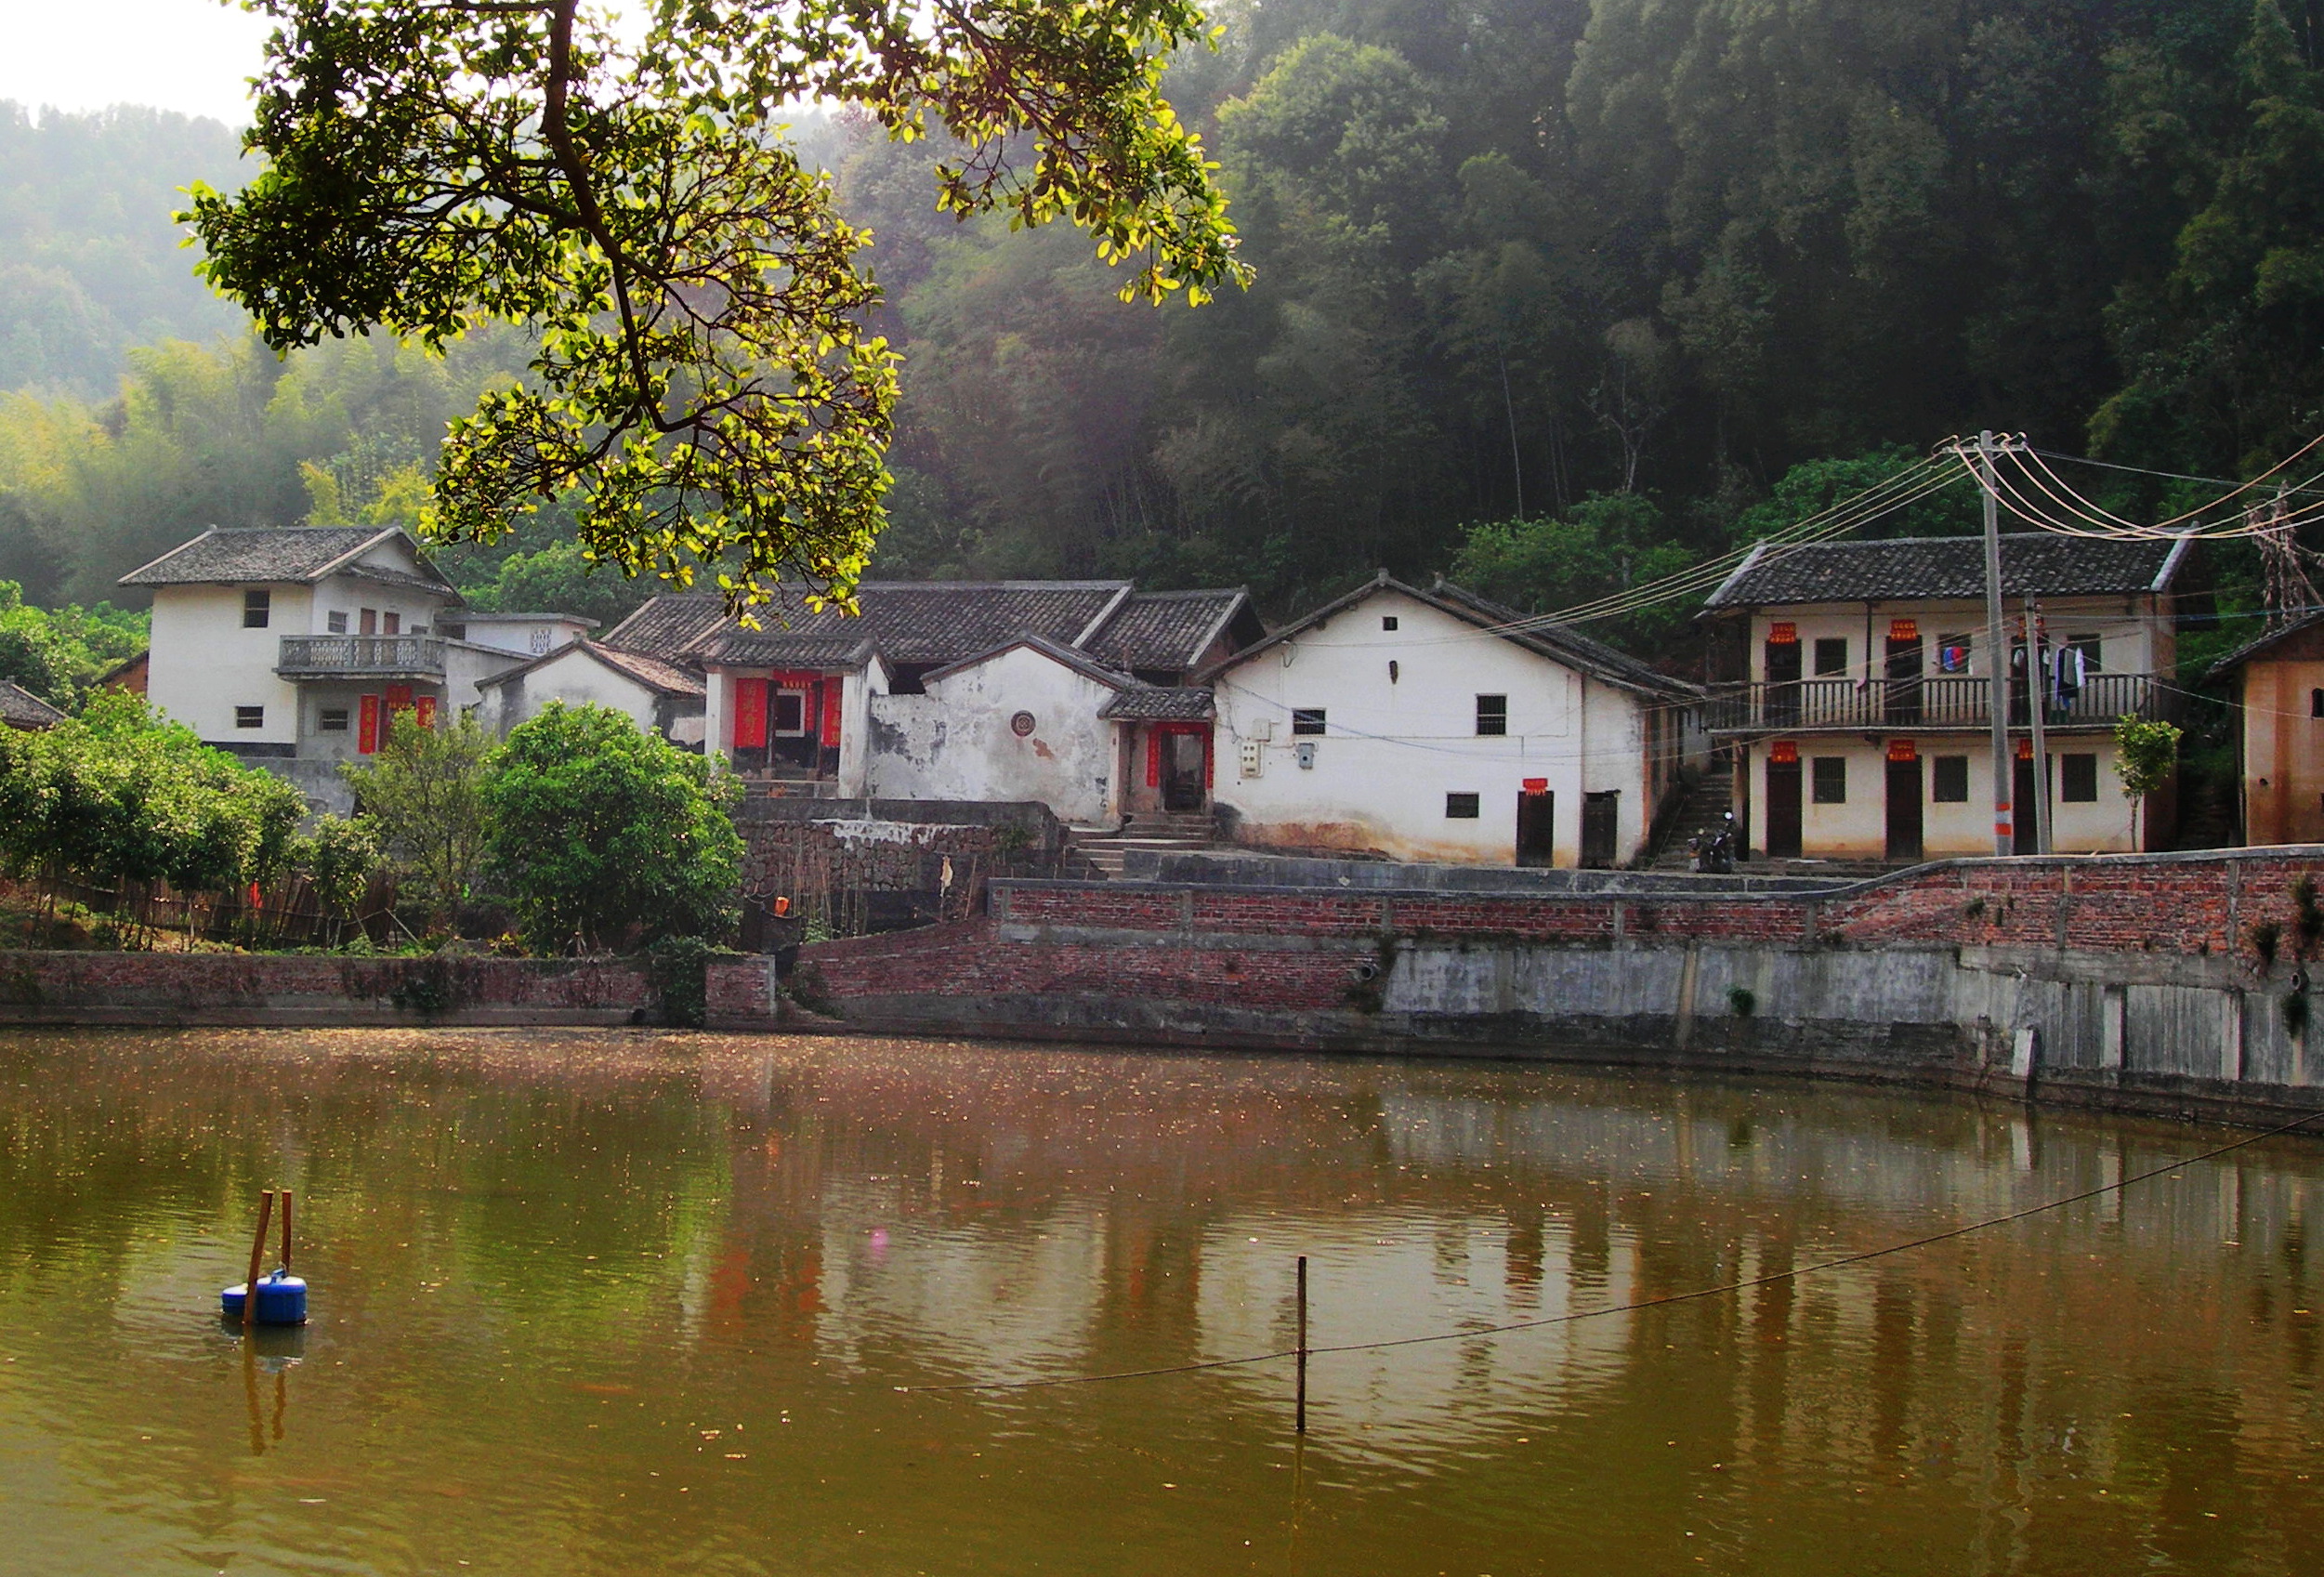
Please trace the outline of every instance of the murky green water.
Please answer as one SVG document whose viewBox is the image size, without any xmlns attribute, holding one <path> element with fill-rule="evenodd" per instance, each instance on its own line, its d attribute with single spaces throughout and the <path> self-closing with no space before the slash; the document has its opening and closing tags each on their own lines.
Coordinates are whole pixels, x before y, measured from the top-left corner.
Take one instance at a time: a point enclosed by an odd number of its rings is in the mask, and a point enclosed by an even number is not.
<svg viewBox="0 0 2324 1577">
<path fill-rule="evenodd" d="M 1105 1573 L 2286 1572 L 2324 1571 L 2324 1417 L 2317 1389 L 2323 1268 L 2309 1263 L 2307 1221 L 2324 1201 L 2324 1142 L 2277 1139 L 2107 1199 L 1877 1264 L 1668 1308 L 1484 1339 L 1317 1359 L 1307 1443 L 1294 1448 L 1289 1365 L 996 1394 L 897 1390 L 1196 1362 L 1288 1346 L 1294 1255 L 1313 1256 L 1314 1342 L 1336 1345 L 1596 1308 L 1892 1242 L 2093 1186 L 2219 1142 L 2218 1133 L 1865 1091 L 1574 1075 L 1519 1066 L 1116 1055 L 936 1045 L 572 1034 L 205 1032 L 0 1037 L 0 1570 L 10 1572 Z M 301 1339 L 245 1349 L 214 1316 L 217 1288 L 240 1278 L 256 1189 L 295 1187 L 316 1319 Z"/>
</svg>

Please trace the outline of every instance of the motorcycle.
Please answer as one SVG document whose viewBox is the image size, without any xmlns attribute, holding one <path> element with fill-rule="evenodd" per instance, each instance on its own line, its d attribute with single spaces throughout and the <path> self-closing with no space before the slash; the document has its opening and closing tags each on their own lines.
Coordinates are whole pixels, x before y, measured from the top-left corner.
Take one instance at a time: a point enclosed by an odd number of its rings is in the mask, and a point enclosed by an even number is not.
<svg viewBox="0 0 2324 1577">
<path fill-rule="evenodd" d="M 1722 825 L 1713 833 L 1697 834 L 1689 840 L 1694 858 L 1694 869 L 1700 874 L 1732 874 L 1734 870 L 1734 818 L 1731 811 L 1724 814 Z"/>
</svg>

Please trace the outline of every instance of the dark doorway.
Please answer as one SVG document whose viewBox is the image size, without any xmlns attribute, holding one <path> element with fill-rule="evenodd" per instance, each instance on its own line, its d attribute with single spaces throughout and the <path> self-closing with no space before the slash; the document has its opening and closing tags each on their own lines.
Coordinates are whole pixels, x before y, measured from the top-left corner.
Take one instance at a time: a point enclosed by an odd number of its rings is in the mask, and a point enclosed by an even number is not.
<svg viewBox="0 0 2324 1577">
<path fill-rule="evenodd" d="M 1803 776 L 1801 764 L 1796 758 L 1787 762 L 1770 760 L 1766 767 L 1766 853 L 1769 859 L 1799 859 L 1803 851 Z"/>
<path fill-rule="evenodd" d="M 812 771 L 818 763 L 819 746 L 816 725 L 819 720 L 821 685 L 809 690 L 770 685 L 768 690 L 769 768 L 790 767 Z"/>
<path fill-rule="evenodd" d="M 1884 719 L 1892 724 L 1916 724 L 1923 719 L 1924 644 L 1917 636 L 1906 640 L 1892 637 L 1886 642 L 1886 690 Z"/>
<path fill-rule="evenodd" d="M 2035 800 L 2037 789 L 2033 763 L 2030 757 L 2021 757 L 2015 760 L 2012 793 L 2013 852 L 2025 855 L 2038 853 L 2038 826 Z"/>
<path fill-rule="evenodd" d="M 1175 730 L 1159 737 L 1163 757 L 1161 786 L 1163 808 L 1171 812 L 1196 812 L 1204 808 L 1206 801 L 1206 779 L 1207 740 L 1201 733 Z"/>
<path fill-rule="evenodd" d="M 1584 869 L 1610 869 L 1616 864 L 1617 855 L 1619 806 L 1619 791 L 1588 793 L 1584 796 L 1582 816 L 1580 863 Z"/>
<path fill-rule="evenodd" d="M 1786 726 L 1797 722 L 1800 715 L 1800 682 L 1802 676 L 1801 643 L 1793 640 L 1786 642 L 1769 641 L 1765 648 L 1765 670 L 1766 681 L 1765 721 L 1771 726 Z"/>
<path fill-rule="evenodd" d="M 1517 864 L 1522 867 L 1551 867 L 1555 860 L 1554 792 L 1542 791 L 1522 793 L 1517 805 Z"/>
<path fill-rule="evenodd" d="M 1889 759 L 1886 768 L 1886 859 L 1897 861 L 1919 861 L 1924 856 L 1924 822 L 1923 766 L 1917 757 L 1910 760 Z"/>
</svg>

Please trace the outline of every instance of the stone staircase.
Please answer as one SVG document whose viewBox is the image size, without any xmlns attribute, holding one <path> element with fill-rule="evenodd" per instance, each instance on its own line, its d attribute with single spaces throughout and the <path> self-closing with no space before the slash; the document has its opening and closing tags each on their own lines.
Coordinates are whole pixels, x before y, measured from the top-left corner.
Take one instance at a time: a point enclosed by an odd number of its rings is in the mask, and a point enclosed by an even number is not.
<svg viewBox="0 0 2324 1577">
<path fill-rule="evenodd" d="M 1706 833 L 1720 826 L 1723 815 L 1733 804 L 1733 770 L 1731 762 L 1723 756 L 1716 756 L 1693 784 L 1687 789 L 1676 809 L 1664 819 L 1657 839 L 1635 868 L 1663 872 L 1686 873 L 1693 870 L 1689 839 L 1699 833 Z"/>
<path fill-rule="evenodd" d="M 1217 839 L 1210 813 L 1132 812 L 1118 831 L 1075 827 L 1069 834 L 1065 853 L 1069 864 L 1083 861 L 1097 874 L 1109 879 L 1119 878 L 1130 851 L 1182 852 L 1214 848 Z"/>
</svg>

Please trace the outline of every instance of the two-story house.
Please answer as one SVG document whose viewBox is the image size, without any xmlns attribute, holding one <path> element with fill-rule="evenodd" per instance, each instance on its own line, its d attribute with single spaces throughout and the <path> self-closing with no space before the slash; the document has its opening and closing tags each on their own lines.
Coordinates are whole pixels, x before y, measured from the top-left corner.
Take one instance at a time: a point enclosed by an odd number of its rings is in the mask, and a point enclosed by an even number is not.
<svg viewBox="0 0 2324 1577">
<path fill-rule="evenodd" d="M 486 620 L 487 631 L 506 637 L 509 648 L 467 639 L 458 593 L 408 534 L 396 527 L 213 529 L 120 579 L 121 585 L 152 592 L 147 695 L 158 709 L 213 744 L 279 772 L 327 808 L 346 809 L 349 800 L 335 766 L 373 753 L 399 713 L 409 710 L 424 724 L 480 704 L 479 682 L 580 634 L 589 623 L 550 613 Z"/>
<path fill-rule="evenodd" d="M 2134 808 L 2122 791 L 2110 731 L 2122 715 L 2171 712 L 2177 590 L 2190 551 L 2187 540 L 2095 540 L 2029 532 L 2000 539 L 2005 634 L 1999 650 L 1987 626 L 1984 543 L 1976 537 L 1833 542 L 1757 548 L 1709 598 L 1704 615 L 1729 626 L 1728 651 L 1740 648 L 1739 681 L 1713 688 L 1708 722 L 1735 762 L 1736 812 L 1749 848 L 1769 858 L 1905 861 L 1991 853 L 1996 834 L 1989 727 L 1999 703 L 2011 735 L 2015 848 L 2033 851 L 2035 794 L 2047 795 L 2055 852 L 2121 851 L 2147 848 L 2176 814 L 2167 792 Z M 2037 705 L 2045 728 L 2047 759 L 2037 772 L 2030 731 Z"/>
<path fill-rule="evenodd" d="M 1240 843 L 1309 851 L 1342 849 L 1448 863 L 1611 868 L 1638 854 L 1693 745 L 1698 689 L 1569 629 L 1534 620 L 1443 582 L 1424 590 L 1385 573 L 1204 671 L 1198 680 L 1214 686 L 1221 750 L 1216 794 Z"/>
</svg>

